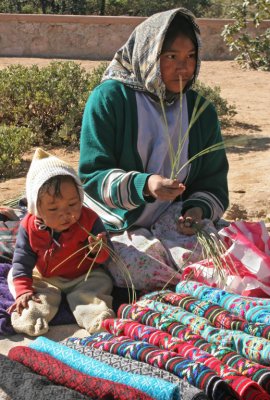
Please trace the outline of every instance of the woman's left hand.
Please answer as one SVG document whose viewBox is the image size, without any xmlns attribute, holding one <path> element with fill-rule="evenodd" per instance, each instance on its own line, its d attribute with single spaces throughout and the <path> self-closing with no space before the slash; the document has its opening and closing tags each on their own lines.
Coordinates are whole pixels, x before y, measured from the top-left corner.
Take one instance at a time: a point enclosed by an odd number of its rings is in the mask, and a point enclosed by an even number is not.
<svg viewBox="0 0 270 400">
<path fill-rule="evenodd" d="M 177 227 L 179 232 L 185 235 L 194 235 L 196 231 L 196 225 L 200 226 L 202 222 L 203 212 L 201 208 L 199 207 L 194 207 L 187 210 L 184 215 L 179 217 L 178 223 L 178 227 Z"/>
</svg>

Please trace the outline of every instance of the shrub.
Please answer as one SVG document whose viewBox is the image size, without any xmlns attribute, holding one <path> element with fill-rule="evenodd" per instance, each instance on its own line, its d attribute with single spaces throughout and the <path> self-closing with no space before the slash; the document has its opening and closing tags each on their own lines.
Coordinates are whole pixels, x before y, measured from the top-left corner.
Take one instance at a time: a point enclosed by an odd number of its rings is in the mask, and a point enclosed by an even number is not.
<svg viewBox="0 0 270 400">
<path fill-rule="evenodd" d="M 90 80 L 90 74 L 85 71 L 80 65 L 74 62 L 51 62 L 48 67 L 40 68 L 36 65 L 30 67 L 26 67 L 19 65 L 13 65 L 0 71 L 0 76 L 1 108 L 0 115 L 2 122 L 7 125 L 14 125 L 23 127 L 27 127 L 32 130 L 35 134 L 36 139 L 39 144 L 44 143 L 58 144 L 67 143 L 78 143 L 82 114 L 85 103 L 89 94 Z"/>
<path fill-rule="evenodd" d="M 103 74 L 108 65 L 108 63 L 106 62 L 101 62 L 97 67 L 93 69 L 90 75 L 89 84 L 89 88 L 91 92 L 96 86 L 100 84 Z"/>
<path fill-rule="evenodd" d="M 204 85 L 201 81 L 197 81 L 193 86 L 194 89 L 199 92 L 202 96 L 206 98 L 211 102 L 212 102 L 215 107 L 220 120 L 222 125 L 228 125 L 232 117 L 236 115 L 237 114 L 236 107 L 233 105 L 229 105 L 226 99 L 222 98 L 220 94 L 220 87 L 216 86 L 212 88 L 209 86 Z"/>
<path fill-rule="evenodd" d="M 233 24 L 225 25 L 222 35 L 230 51 L 234 51 L 236 54 L 235 60 L 243 67 L 258 70 L 270 70 L 270 29 L 268 28 L 263 32 L 259 32 L 259 28 L 260 24 L 264 18 L 269 18 L 270 8 L 270 0 L 244 0 L 240 5 L 232 6 L 231 11 L 231 16 L 234 20 Z M 254 26 L 254 35 L 247 30 L 248 23 Z"/>
<path fill-rule="evenodd" d="M 23 154 L 29 150 L 32 142 L 32 134 L 30 129 L 21 127 L 0 125 L 0 177 L 5 178 L 10 177 L 12 173 L 16 172 L 21 162 L 21 158 Z"/>
</svg>

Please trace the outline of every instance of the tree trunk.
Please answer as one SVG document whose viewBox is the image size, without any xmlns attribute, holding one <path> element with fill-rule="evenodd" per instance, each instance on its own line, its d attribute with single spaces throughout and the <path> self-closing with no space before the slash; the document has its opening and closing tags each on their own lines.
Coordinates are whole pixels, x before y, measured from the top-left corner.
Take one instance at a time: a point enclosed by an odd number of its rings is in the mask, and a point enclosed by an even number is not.
<svg viewBox="0 0 270 400">
<path fill-rule="evenodd" d="M 44 14 L 46 14 L 47 8 L 47 0 L 41 0 L 41 6 L 43 15 Z"/>
<path fill-rule="evenodd" d="M 106 0 L 100 0 L 100 6 L 99 15 L 105 15 L 106 4 Z"/>
</svg>

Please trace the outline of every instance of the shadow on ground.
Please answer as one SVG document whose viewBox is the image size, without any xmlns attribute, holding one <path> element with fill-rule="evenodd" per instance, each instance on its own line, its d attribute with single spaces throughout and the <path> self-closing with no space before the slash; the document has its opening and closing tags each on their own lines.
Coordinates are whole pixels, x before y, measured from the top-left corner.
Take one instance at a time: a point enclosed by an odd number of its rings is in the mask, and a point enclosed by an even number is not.
<svg viewBox="0 0 270 400">
<path fill-rule="evenodd" d="M 235 146 L 233 145 L 226 148 L 226 152 L 229 153 L 242 154 L 252 152 L 265 151 L 269 150 L 270 146 L 270 138 L 265 136 L 256 136 L 256 132 L 261 132 L 260 126 L 237 121 L 225 130 L 224 138 L 225 140 L 234 141 L 235 139 Z"/>
</svg>

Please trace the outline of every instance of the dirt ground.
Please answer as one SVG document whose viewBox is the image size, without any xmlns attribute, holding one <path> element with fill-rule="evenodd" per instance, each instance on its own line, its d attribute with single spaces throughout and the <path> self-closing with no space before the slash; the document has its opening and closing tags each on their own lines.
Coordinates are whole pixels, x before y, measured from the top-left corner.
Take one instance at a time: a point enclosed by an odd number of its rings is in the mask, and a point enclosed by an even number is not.
<svg viewBox="0 0 270 400">
<path fill-rule="evenodd" d="M 203 61 L 199 78 L 201 82 L 212 87 L 217 86 L 221 88 L 221 96 L 236 106 L 237 114 L 233 119 L 233 125 L 223 130 L 224 137 L 240 135 L 246 137 L 246 142 L 244 146 L 228 149 L 227 152 L 230 165 L 229 178 L 230 204 L 229 213 L 224 215 L 231 219 L 245 217 L 249 219 L 263 219 L 270 223 L 270 187 L 269 183 L 270 167 L 270 73 L 259 71 L 244 71 L 233 61 Z M 24 191 L 25 173 L 23 169 L 20 175 L 8 180 L 0 182 L 0 203 L 5 200 L 13 198 Z M 0 58 L 0 68 L 4 68 L 13 63 L 28 65 L 37 64 L 42 67 L 53 61 L 49 59 L 27 58 Z M 75 168 L 78 164 L 78 151 L 69 151 L 65 149 L 50 149 L 51 152 L 71 163 Z M 85 69 L 90 70 L 98 65 L 98 61 L 79 61 Z M 30 160 L 32 152 L 25 155 L 25 161 Z"/>
</svg>

